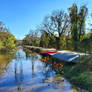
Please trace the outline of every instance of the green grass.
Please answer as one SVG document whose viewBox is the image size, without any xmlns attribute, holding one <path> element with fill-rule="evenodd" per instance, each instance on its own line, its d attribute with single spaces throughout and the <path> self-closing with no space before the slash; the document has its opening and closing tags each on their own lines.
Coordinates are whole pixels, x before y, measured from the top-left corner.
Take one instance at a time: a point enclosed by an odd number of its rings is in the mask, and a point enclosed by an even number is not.
<svg viewBox="0 0 92 92">
<path fill-rule="evenodd" d="M 74 84 L 82 88 L 89 90 L 89 92 L 92 92 L 92 57 L 88 56 L 86 57 L 84 57 L 80 59 L 80 63 L 73 65 L 66 65 L 68 64 L 64 65 L 64 75 Z"/>
</svg>

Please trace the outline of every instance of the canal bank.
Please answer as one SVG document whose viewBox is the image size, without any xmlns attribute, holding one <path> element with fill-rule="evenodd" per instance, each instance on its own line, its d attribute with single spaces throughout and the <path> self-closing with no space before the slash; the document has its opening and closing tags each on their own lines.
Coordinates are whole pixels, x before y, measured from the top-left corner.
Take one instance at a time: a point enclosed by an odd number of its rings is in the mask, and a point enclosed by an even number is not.
<svg viewBox="0 0 92 92">
<path fill-rule="evenodd" d="M 77 64 L 72 66 L 73 65 L 68 65 L 66 64 L 63 68 L 64 72 L 64 76 L 72 83 L 75 85 L 87 90 L 90 92 L 92 92 L 92 57 L 91 56 L 87 56 L 87 57 L 80 58 L 82 59 L 79 61 L 82 61 Z"/>
<path fill-rule="evenodd" d="M 72 83 L 77 86 L 87 90 L 90 92 L 92 92 L 92 71 L 91 73 L 92 69 L 92 56 L 82 56 L 82 57 L 78 59 L 81 61 L 76 64 L 70 64 L 64 63 L 63 70 L 63 75 Z M 60 74 L 62 75 L 62 68 L 61 66 L 61 72 L 59 67 L 59 69 L 57 68 L 58 69 Z M 60 63 L 60 60 L 56 60 L 59 61 Z M 61 63 L 63 63 L 62 61 Z M 52 62 L 51 63 L 52 65 Z"/>
<path fill-rule="evenodd" d="M 72 63 L 66 63 L 64 62 L 50 57 L 50 61 L 48 58 L 49 57 L 45 58 L 44 57 L 43 62 L 47 62 L 48 63 L 53 67 L 57 74 L 61 74 L 59 75 L 63 76 L 74 85 L 77 87 L 81 88 L 85 90 L 89 90 L 87 91 L 78 91 L 81 92 L 92 92 L 92 71 L 91 73 L 92 69 L 92 57 L 83 57 L 79 60 L 81 60 L 81 64 L 80 62 L 76 64 Z"/>
</svg>

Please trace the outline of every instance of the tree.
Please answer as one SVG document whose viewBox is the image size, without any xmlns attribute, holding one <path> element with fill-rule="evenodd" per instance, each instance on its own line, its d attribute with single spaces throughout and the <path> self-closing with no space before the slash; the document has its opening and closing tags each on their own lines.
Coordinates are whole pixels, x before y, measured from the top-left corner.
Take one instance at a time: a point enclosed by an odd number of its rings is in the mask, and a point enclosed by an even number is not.
<svg viewBox="0 0 92 92">
<path fill-rule="evenodd" d="M 49 39 L 50 41 L 49 34 L 45 31 L 43 29 L 40 42 L 40 46 L 43 47 L 47 48 L 49 44 Z"/>
<path fill-rule="evenodd" d="M 3 24 L 4 23 L 0 22 L 0 51 L 10 51 L 14 49 L 16 45 L 16 39 L 8 30 Z"/>
<path fill-rule="evenodd" d="M 89 28 L 91 37 L 92 39 L 92 23 L 90 23 L 90 30 Z M 92 12 L 90 16 L 91 16 L 92 19 Z"/>
<path fill-rule="evenodd" d="M 72 39 L 75 50 L 77 49 L 77 43 L 79 39 L 78 38 L 78 24 L 79 20 L 77 19 L 79 19 L 78 12 L 78 8 L 76 4 L 73 4 L 73 6 L 69 8 L 69 12 L 71 25 L 71 31 Z"/>
<path fill-rule="evenodd" d="M 81 6 L 79 14 L 79 37 L 80 41 L 81 41 L 83 37 L 82 37 L 85 33 L 85 24 L 86 18 L 88 11 L 87 7 L 84 5 L 82 6 Z"/>
<path fill-rule="evenodd" d="M 66 49 L 74 51 L 72 50 L 74 50 L 73 45 L 72 38 L 71 34 L 70 34 L 66 36 Z"/>
<path fill-rule="evenodd" d="M 71 35 L 72 35 L 72 41 L 73 41 L 73 45 L 75 50 L 78 50 L 78 46 L 81 40 L 82 39 L 84 38 L 82 37 L 85 34 L 85 20 L 86 20 L 86 15 L 87 15 L 87 9 L 85 5 L 80 8 L 80 12 L 78 12 L 78 8 L 76 4 L 73 4 L 73 6 L 69 8 L 70 22 L 71 22 Z M 82 37 L 82 38 L 81 37 Z"/>
<path fill-rule="evenodd" d="M 92 39 L 88 38 L 84 38 L 81 42 L 82 50 L 86 52 L 85 53 L 87 52 L 92 53 Z"/>
<path fill-rule="evenodd" d="M 23 39 L 22 44 L 25 45 L 30 45 L 31 40 L 31 36 L 28 34 L 29 35 L 25 35 L 27 36 Z"/>
<path fill-rule="evenodd" d="M 14 49 L 16 45 L 16 38 L 11 34 L 7 32 L 0 32 L 0 41 L 1 45 L 0 46 L 0 50 L 4 51 L 8 51 Z"/>
<path fill-rule="evenodd" d="M 3 43 L 0 39 L 0 50 L 4 48 Z"/>
<path fill-rule="evenodd" d="M 24 39 L 23 38 L 22 44 L 25 45 L 38 46 L 39 46 L 40 42 L 40 40 L 38 36 L 37 38 L 38 34 L 38 33 L 34 31 L 31 30 L 29 33 L 29 35 L 28 33 Z"/>
<path fill-rule="evenodd" d="M 8 30 L 0 20 L 0 32 L 10 32 Z"/>
<path fill-rule="evenodd" d="M 43 29 L 46 30 L 47 34 L 48 32 L 51 37 L 53 35 L 56 39 L 57 49 L 60 49 L 61 45 L 60 42 L 60 38 L 63 37 L 64 34 L 66 33 L 69 26 L 69 16 L 67 15 L 68 14 L 63 11 L 55 11 L 49 16 L 45 17 L 43 24 Z"/>
<path fill-rule="evenodd" d="M 30 30 L 29 34 L 31 38 L 31 45 L 34 46 L 39 46 L 40 42 L 40 40 L 38 36 L 38 33 L 40 32 L 36 31 Z"/>
</svg>

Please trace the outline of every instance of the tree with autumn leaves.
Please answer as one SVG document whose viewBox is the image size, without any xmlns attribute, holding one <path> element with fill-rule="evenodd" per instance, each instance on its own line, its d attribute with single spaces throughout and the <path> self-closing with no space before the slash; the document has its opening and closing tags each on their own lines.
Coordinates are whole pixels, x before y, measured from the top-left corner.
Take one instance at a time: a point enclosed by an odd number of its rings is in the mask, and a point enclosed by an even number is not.
<svg viewBox="0 0 92 92">
<path fill-rule="evenodd" d="M 0 52 L 3 52 L 8 51 L 8 52 L 12 50 L 16 47 L 16 39 L 8 30 L 3 24 L 4 23 L 0 22 Z"/>
</svg>

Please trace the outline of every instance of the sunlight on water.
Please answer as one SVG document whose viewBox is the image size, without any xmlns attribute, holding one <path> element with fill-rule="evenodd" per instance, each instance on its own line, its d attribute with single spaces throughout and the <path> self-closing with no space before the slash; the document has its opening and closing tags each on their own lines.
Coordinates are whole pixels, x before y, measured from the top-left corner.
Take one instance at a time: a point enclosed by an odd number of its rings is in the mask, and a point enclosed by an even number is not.
<svg viewBox="0 0 92 92">
<path fill-rule="evenodd" d="M 13 56 L 6 55 L 8 54 L 2 55 L 0 55 L 0 92 L 84 92 L 84 91 L 78 88 L 73 87 L 67 80 L 59 75 L 57 75 L 53 68 L 48 64 L 45 64 L 47 63 L 41 61 L 42 57 L 36 53 L 32 52 L 29 53 L 25 51 L 25 53 L 22 49 L 18 49 L 13 58 Z"/>
</svg>

